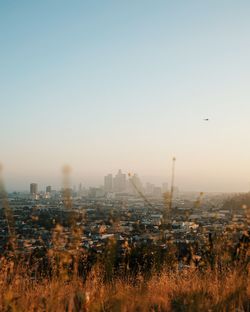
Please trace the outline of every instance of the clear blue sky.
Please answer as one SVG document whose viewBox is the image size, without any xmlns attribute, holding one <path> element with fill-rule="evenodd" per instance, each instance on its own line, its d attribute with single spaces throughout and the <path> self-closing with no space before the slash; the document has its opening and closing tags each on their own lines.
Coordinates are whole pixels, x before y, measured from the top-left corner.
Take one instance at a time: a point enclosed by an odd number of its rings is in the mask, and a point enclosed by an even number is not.
<svg viewBox="0 0 250 312">
<path fill-rule="evenodd" d="M 58 186 L 61 182 L 61 166 L 67 162 L 73 167 L 72 178 L 76 184 L 81 181 L 86 184 L 101 183 L 104 174 L 122 169 L 126 172 L 136 172 L 141 176 L 156 182 L 169 181 L 172 155 L 177 157 L 177 183 L 183 190 L 248 190 L 250 186 L 250 146 L 249 141 L 250 121 L 250 2 L 240 0 L 200 1 L 135 0 L 121 1 L 65 1 L 61 0 L 25 1 L 0 1 L 0 147 L 0 160 L 4 166 L 4 176 L 8 189 L 25 189 L 32 180 L 42 185 L 49 184 Z M 207 117 L 212 118 L 208 123 L 202 120 Z"/>
</svg>

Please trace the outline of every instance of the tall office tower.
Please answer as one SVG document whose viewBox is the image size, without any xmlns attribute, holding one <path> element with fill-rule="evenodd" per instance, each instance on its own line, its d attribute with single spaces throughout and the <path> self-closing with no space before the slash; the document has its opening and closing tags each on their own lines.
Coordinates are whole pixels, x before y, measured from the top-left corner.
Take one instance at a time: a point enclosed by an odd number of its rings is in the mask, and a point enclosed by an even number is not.
<svg viewBox="0 0 250 312">
<path fill-rule="evenodd" d="M 142 193 L 144 192 L 143 185 L 140 179 L 137 174 L 134 174 L 134 175 L 130 177 L 128 187 L 129 185 L 129 193 L 137 195 L 141 192 Z"/>
<path fill-rule="evenodd" d="M 46 193 L 51 193 L 52 191 L 52 187 L 51 186 L 47 186 L 46 189 Z"/>
<path fill-rule="evenodd" d="M 81 193 L 82 189 L 82 183 L 80 183 L 78 187 L 78 192 Z"/>
<path fill-rule="evenodd" d="M 123 174 L 121 170 L 122 169 L 120 169 L 115 177 L 114 176 L 113 182 L 113 186 L 114 192 L 125 192 L 126 190 L 126 174 Z"/>
<path fill-rule="evenodd" d="M 82 184 L 81 182 L 78 186 L 77 196 L 78 194 L 78 196 L 82 196 Z"/>
<path fill-rule="evenodd" d="M 104 191 L 107 192 L 112 192 L 113 188 L 113 178 L 112 174 L 109 174 L 105 176 L 104 179 Z"/>
<path fill-rule="evenodd" d="M 38 193 L 38 184 L 36 183 L 31 183 L 30 186 L 30 194 L 34 195 Z"/>
</svg>

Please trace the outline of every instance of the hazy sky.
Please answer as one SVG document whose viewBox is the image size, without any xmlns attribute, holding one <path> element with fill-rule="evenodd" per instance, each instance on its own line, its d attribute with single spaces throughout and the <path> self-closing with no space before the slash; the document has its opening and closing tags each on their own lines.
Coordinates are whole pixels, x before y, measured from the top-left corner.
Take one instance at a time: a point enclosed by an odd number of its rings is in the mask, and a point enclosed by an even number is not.
<svg viewBox="0 0 250 312">
<path fill-rule="evenodd" d="M 82 182 L 86 184 L 101 183 L 103 175 L 110 172 L 115 173 L 120 167 L 126 172 L 137 172 L 140 176 L 158 183 L 170 180 L 171 158 L 176 155 L 176 183 L 181 189 L 204 191 L 214 190 L 223 191 L 244 191 L 250 189 L 250 17 L 250 2 L 239 0 L 176 1 L 144 0 L 110 1 L 78 0 L 8 1 L 0 0 L 0 161 L 4 166 L 4 177 L 8 189 L 28 189 L 30 182 L 38 182 L 41 187 L 47 184 L 61 185 L 61 166 L 67 162 L 73 167 L 72 178 L 74 183 Z M 208 123 L 202 120 L 207 117 L 212 118 Z"/>
</svg>

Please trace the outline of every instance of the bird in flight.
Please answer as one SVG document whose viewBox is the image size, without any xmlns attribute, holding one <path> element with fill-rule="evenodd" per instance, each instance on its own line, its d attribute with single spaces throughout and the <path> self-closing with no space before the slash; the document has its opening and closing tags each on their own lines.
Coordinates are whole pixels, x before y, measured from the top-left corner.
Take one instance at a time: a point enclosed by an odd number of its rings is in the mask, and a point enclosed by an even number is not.
<svg viewBox="0 0 250 312">
<path fill-rule="evenodd" d="M 209 118 L 205 118 L 202 120 L 206 121 L 209 121 Z"/>
</svg>

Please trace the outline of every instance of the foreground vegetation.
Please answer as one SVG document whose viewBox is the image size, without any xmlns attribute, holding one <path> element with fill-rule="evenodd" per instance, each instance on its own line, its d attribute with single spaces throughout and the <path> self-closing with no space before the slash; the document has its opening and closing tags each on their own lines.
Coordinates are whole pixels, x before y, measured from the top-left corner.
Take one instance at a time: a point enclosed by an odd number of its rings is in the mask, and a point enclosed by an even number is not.
<svg viewBox="0 0 250 312">
<path fill-rule="evenodd" d="M 238 257 L 231 257 L 225 250 L 221 249 L 217 256 L 213 257 L 213 266 L 209 262 L 196 266 L 192 260 L 188 265 L 180 267 L 178 261 L 172 257 L 170 253 L 166 255 L 165 260 L 161 267 L 151 266 L 150 272 L 140 271 L 123 273 L 125 269 L 121 267 L 122 273 L 115 271 L 114 245 L 110 244 L 104 258 L 100 257 L 84 276 L 79 273 L 79 265 L 86 260 L 78 258 L 81 252 L 61 251 L 55 248 L 48 253 L 47 258 L 49 270 L 40 272 L 38 263 L 33 262 L 31 267 L 30 259 L 19 259 L 12 254 L 1 258 L 0 293 L 0 311 L 7 311 L 92 311 L 153 311 L 250 311 L 250 276 L 249 253 L 249 240 L 245 241 L 239 249 L 247 252 L 238 252 Z"/>
<path fill-rule="evenodd" d="M 104 282 L 99 268 L 93 268 L 85 282 L 78 278 L 69 279 L 62 276 L 57 278 L 47 279 L 40 281 L 34 281 L 25 275 L 25 268 L 21 269 L 15 274 L 11 280 L 8 278 L 12 267 L 8 267 L 1 273 L 0 290 L 1 294 L 0 301 L 0 311 L 36 311 L 250 311 L 250 273 L 240 271 L 235 269 L 226 273 L 219 273 L 208 270 L 205 272 L 201 273 L 189 268 L 180 272 L 171 272 L 163 271 L 159 274 L 154 274 L 149 280 L 145 280 L 142 276 L 137 276 L 136 280 L 124 279 L 116 279 L 109 282 Z"/>
</svg>

